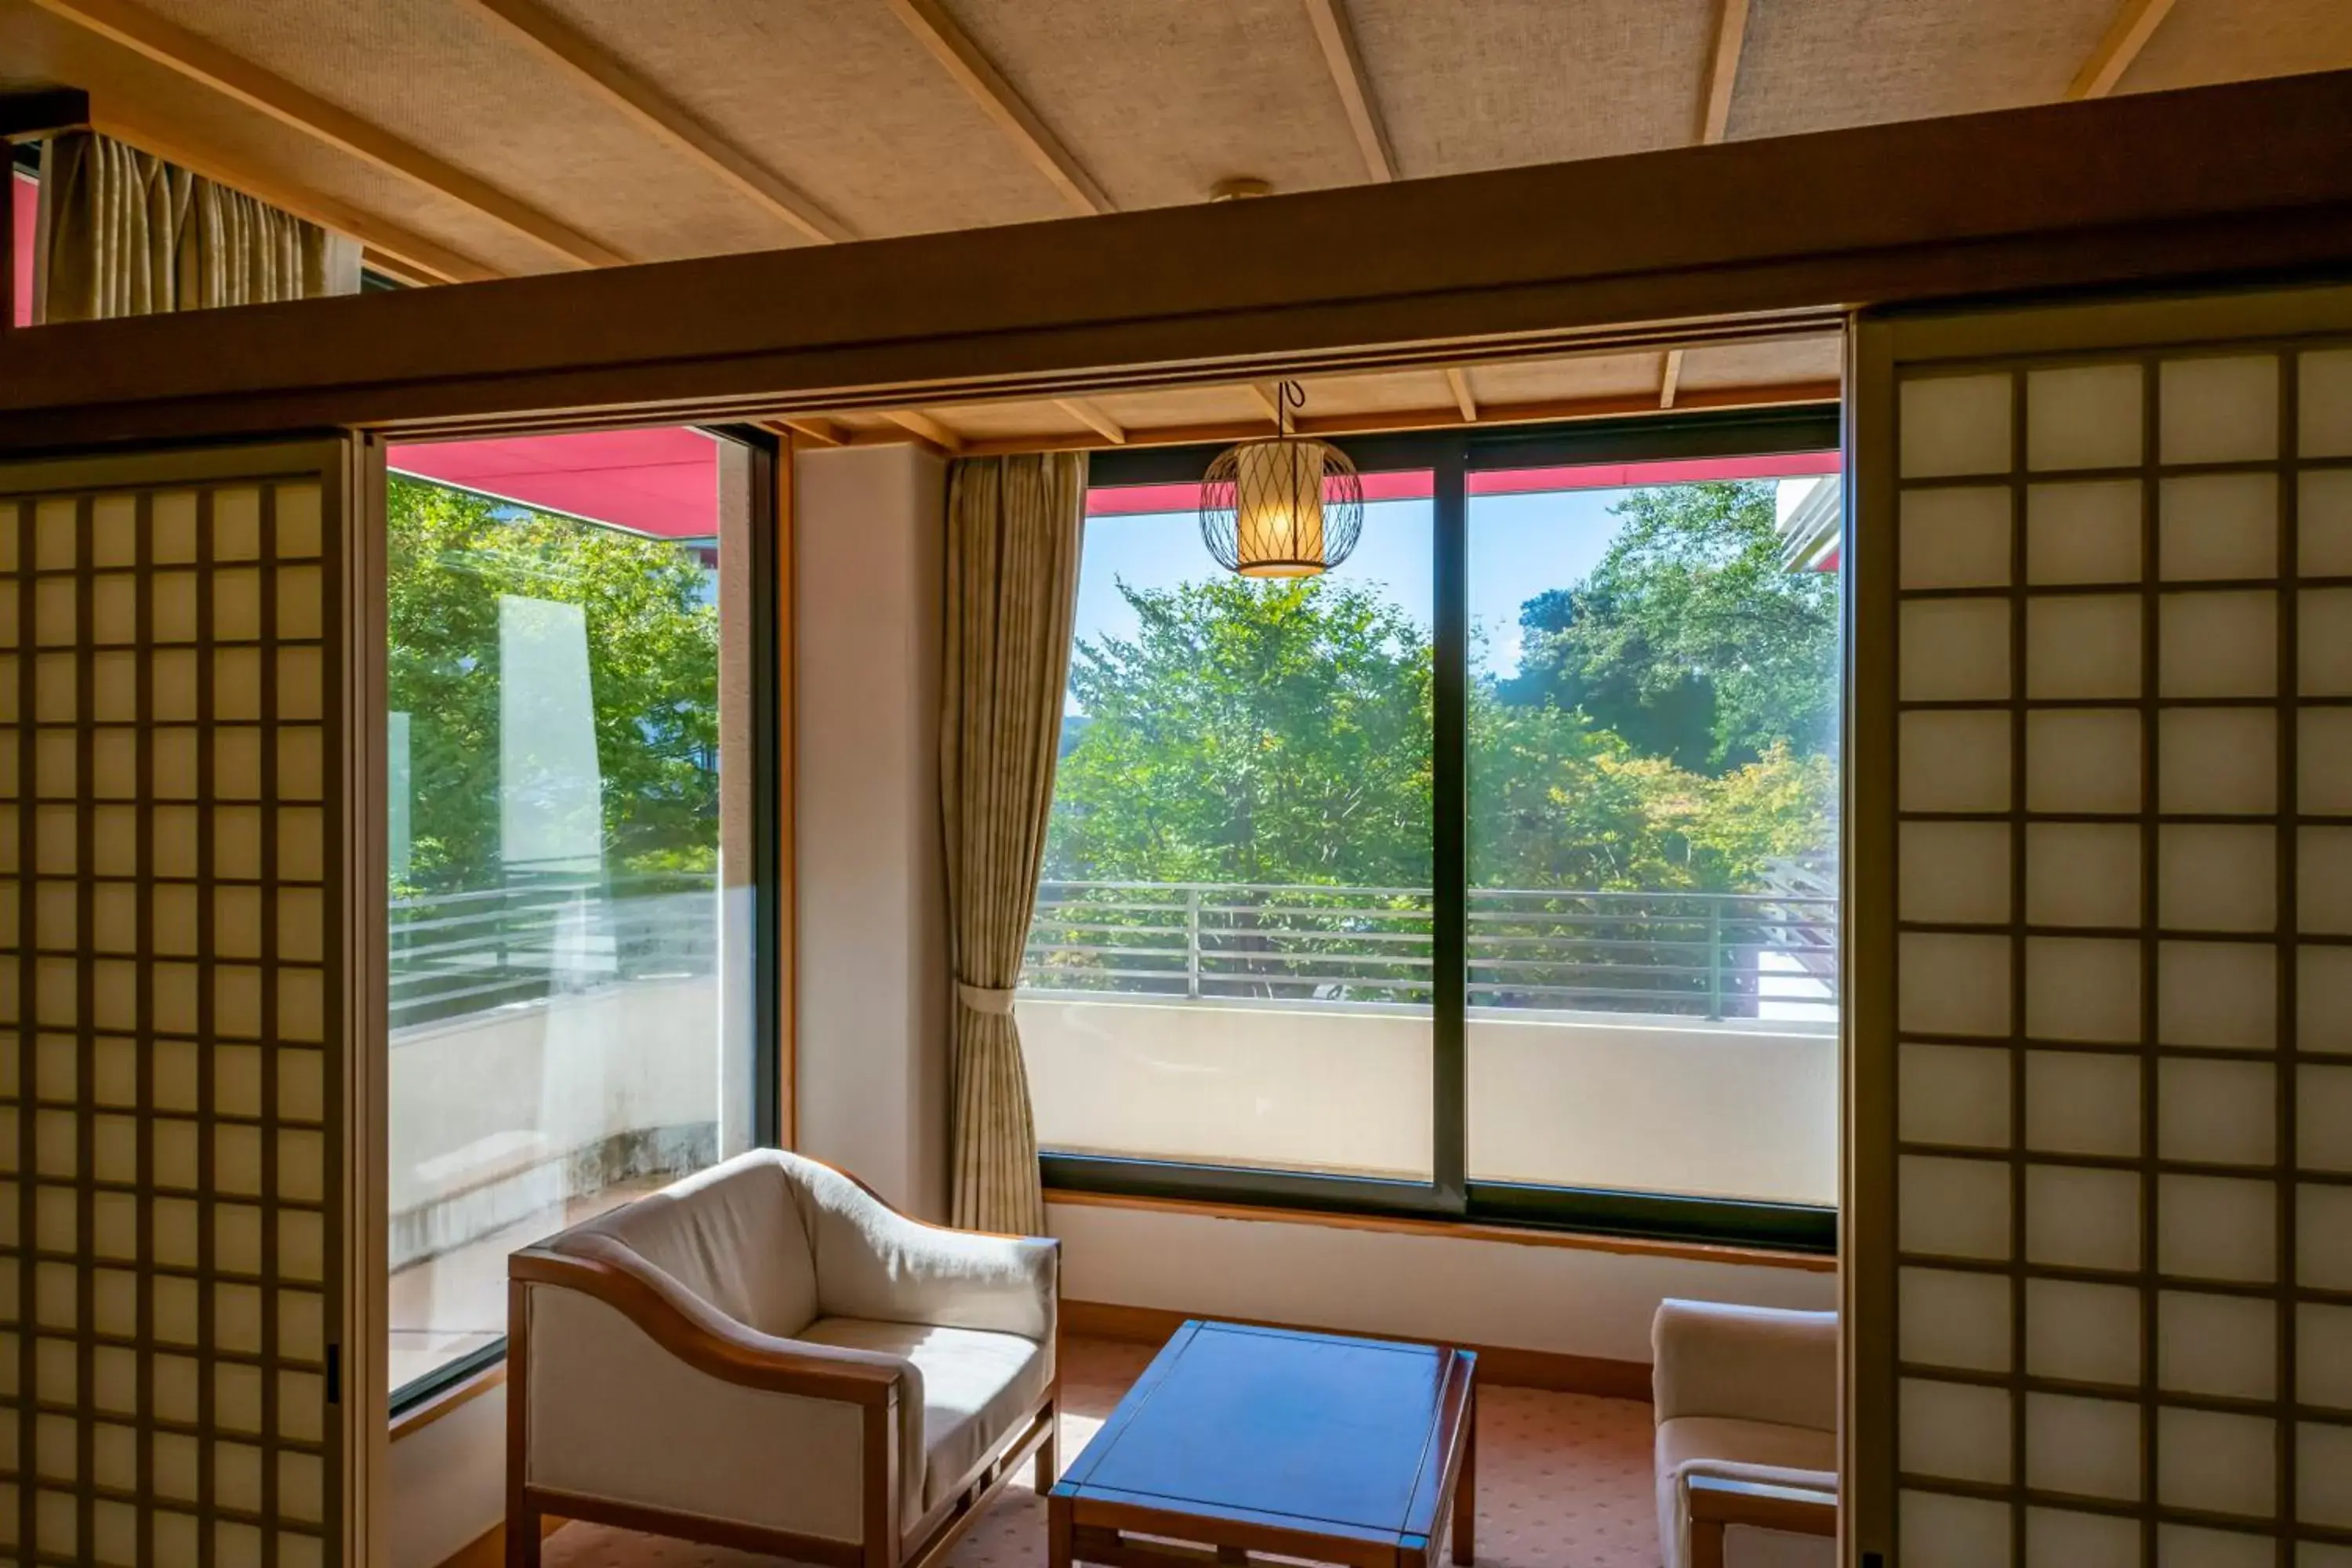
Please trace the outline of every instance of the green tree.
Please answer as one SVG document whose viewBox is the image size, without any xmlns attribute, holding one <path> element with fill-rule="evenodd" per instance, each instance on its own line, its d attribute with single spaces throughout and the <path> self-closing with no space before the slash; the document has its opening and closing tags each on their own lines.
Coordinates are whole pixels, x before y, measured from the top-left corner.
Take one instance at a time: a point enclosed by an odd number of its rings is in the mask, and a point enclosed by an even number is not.
<svg viewBox="0 0 2352 1568">
<path fill-rule="evenodd" d="M 1258 582 L 1223 577 L 1166 590 L 1118 587 L 1139 622 L 1134 637 L 1078 640 L 1070 684 L 1087 721 L 1075 729 L 1060 766 L 1045 871 L 1049 878 L 1427 886 L 1430 873 L 1430 649 L 1425 634 L 1398 609 L 1362 587 L 1323 579 Z"/>
<path fill-rule="evenodd" d="M 509 595 L 582 605 L 585 623 L 607 867 L 617 872 L 715 868 L 718 828 L 718 618 L 699 561 L 677 544 L 496 502 L 459 489 L 395 476 L 387 488 L 388 707 L 410 716 L 410 887 L 425 892 L 497 886 L 500 877 L 499 600 Z"/>
<path fill-rule="evenodd" d="M 1773 862 L 1816 853 L 1830 840 L 1837 776 L 1826 745 L 1835 717 L 1835 581 L 1781 568 L 1769 485 L 1724 484 L 1635 492 L 1619 510 L 1627 526 L 1586 582 L 1528 601 L 1529 655 L 1516 679 L 1475 678 L 1469 691 L 1470 873 L 1483 888 L 1745 891 L 1761 887 Z M 1070 680 L 1079 711 L 1066 722 L 1045 875 L 1055 880 L 1209 881 L 1426 887 L 1431 874 L 1431 647 L 1427 632 L 1374 591 L 1329 577 L 1268 584 L 1223 577 L 1163 591 L 1119 587 L 1139 620 L 1132 637 L 1080 638 Z"/>
<path fill-rule="evenodd" d="M 1622 523 L 1607 552 L 1583 584 L 1536 595 L 1523 606 L 1524 647 L 1519 674 L 1501 688 L 1509 701 L 1580 710 L 1645 755 L 1667 757 L 1684 768 L 1717 773 L 1759 762 L 1778 743 L 1801 757 L 1831 751 L 1837 720 L 1838 584 L 1834 574 L 1789 571 L 1783 564 L 1770 481 L 1718 481 L 1637 489 L 1612 511 Z"/>
</svg>

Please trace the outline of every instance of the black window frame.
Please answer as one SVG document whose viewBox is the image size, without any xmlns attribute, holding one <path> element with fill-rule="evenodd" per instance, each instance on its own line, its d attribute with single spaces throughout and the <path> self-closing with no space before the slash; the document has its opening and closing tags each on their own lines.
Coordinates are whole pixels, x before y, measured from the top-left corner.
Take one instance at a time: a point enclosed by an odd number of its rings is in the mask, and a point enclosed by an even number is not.
<svg viewBox="0 0 2352 1568">
<path fill-rule="evenodd" d="M 1780 408 L 1643 416 L 1558 425 L 1328 437 L 1365 472 L 1425 470 L 1433 475 L 1433 557 L 1434 689 L 1433 699 L 1433 1175 L 1429 1182 L 1042 1151 L 1041 1168 L 1046 1190 L 1398 1218 L 1448 1221 L 1832 1256 L 1838 1251 L 1839 1210 L 1826 1206 L 1469 1180 L 1467 1165 L 1466 1003 L 1468 578 L 1467 479 L 1475 471 L 1538 467 L 1811 453 L 1843 449 L 1840 405 L 1805 405 Z M 1090 459 L 1090 488 L 1197 482 L 1223 445 L 1099 451 Z"/>
<path fill-rule="evenodd" d="M 752 1037 L 754 1044 L 751 1143 L 761 1148 L 780 1146 L 782 1006 L 780 956 L 774 936 L 779 931 L 783 821 L 780 681 L 783 677 L 779 551 L 782 546 L 778 502 L 782 446 L 776 434 L 752 425 L 697 426 L 703 433 L 744 448 L 750 459 L 746 479 L 751 493 L 748 518 L 751 625 L 749 631 L 751 735 L 749 765 L 752 771 Z M 504 1336 L 387 1391 L 389 1416 L 394 1422 L 505 1361 L 509 1342 Z"/>
</svg>

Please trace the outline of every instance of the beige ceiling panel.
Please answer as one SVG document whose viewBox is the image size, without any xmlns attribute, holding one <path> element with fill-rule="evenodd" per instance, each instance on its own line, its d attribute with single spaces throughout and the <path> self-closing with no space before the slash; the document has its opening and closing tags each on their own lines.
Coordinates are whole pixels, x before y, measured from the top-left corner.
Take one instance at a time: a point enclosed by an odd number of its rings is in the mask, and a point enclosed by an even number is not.
<svg viewBox="0 0 2352 1568">
<path fill-rule="evenodd" d="M 1297 416 L 1307 420 L 1375 413 L 1446 409 L 1455 405 L 1452 392 L 1442 373 L 1433 370 L 1410 370 L 1371 374 L 1300 378 L 1306 400 Z"/>
<path fill-rule="evenodd" d="M 1836 336 L 1686 349 L 1678 380 L 1679 389 L 1691 390 L 1815 383 L 1837 383 L 1841 378 L 1843 345 Z"/>
<path fill-rule="evenodd" d="M 541 0 L 582 32 L 633 65 L 751 157 L 806 192 L 865 238 L 1069 216 L 1055 191 L 878 0 Z"/>
<path fill-rule="evenodd" d="M 1663 356 L 1654 351 L 1636 353 L 1587 356 L 1543 361 L 1512 362 L 1477 366 L 1468 372 L 1472 391 L 1482 405 L 1539 404 L 1656 394 L 1662 382 Z"/>
<path fill-rule="evenodd" d="M 1680 146 L 1696 139 L 1699 96 L 1712 51 L 1714 7 L 1710 0 L 1349 0 L 1348 9 L 1403 176 L 1413 177 Z"/>
<path fill-rule="evenodd" d="M 1727 131 L 1732 139 L 1779 135 L 1873 123 L 1961 114 L 2055 100 L 2097 44 L 2114 16 L 2115 0 L 1753 0 Z"/>
<path fill-rule="evenodd" d="M 530 204 L 627 257 L 645 261 L 792 244 L 799 237 L 788 226 L 748 202 L 718 177 L 648 134 L 569 72 L 462 0 L 369 0 L 363 4 L 320 4 L 315 0 L 142 0 L 146 8 Z"/>
<path fill-rule="evenodd" d="M 921 410 L 971 441 L 988 441 L 1034 437 L 1041 439 L 1091 436 L 1092 427 L 1050 401 L 927 405 Z"/>
<path fill-rule="evenodd" d="M 2179 0 L 2118 84 L 2118 91 L 2140 91 L 2352 68 L 2352 4 L 2345 0 Z"/>
<path fill-rule="evenodd" d="M 1125 209 L 1205 201 L 1216 182 L 1233 176 L 1262 177 L 1278 192 L 1361 182 L 1367 174 L 1301 0 L 950 0 L 956 19 L 1116 203 Z"/>
<path fill-rule="evenodd" d="M 1093 400 L 1098 408 L 1130 430 L 1223 426 L 1262 422 L 1272 426 L 1264 404 L 1245 386 L 1224 385 L 1173 388 L 1134 393 L 1097 395 Z"/>
<path fill-rule="evenodd" d="M 868 410 L 854 410 L 834 413 L 823 416 L 829 423 L 859 433 L 903 432 L 904 428 L 881 414 Z"/>
<path fill-rule="evenodd" d="M 299 133 L 261 113 L 18 0 L 0 0 L 0 82 L 70 83 L 90 90 L 94 114 L 103 122 L 119 124 L 130 141 L 214 166 L 206 172 L 249 172 L 250 184 L 285 186 L 384 220 L 501 273 L 538 272 L 559 265 L 542 247 L 463 204 L 434 194 Z"/>
</svg>

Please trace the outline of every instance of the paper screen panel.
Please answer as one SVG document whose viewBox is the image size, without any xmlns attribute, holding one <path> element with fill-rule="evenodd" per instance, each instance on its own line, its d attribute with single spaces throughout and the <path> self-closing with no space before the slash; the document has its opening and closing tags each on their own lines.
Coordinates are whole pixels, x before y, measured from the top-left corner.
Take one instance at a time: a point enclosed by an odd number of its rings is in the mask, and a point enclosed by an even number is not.
<svg viewBox="0 0 2352 1568">
<path fill-rule="evenodd" d="M 339 868 L 334 693 L 341 566 L 320 472 L 220 475 L 218 454 L 191 481 L 12 495 L 1 473 L 0 668 L 8 754 L 0 756 L 0 1006 L 7 1056 L 0 1147 L 12 1234 L 1 1255 L 13 1459 L 0 1525 L 8 1561 L 59 1564 L 208 1563 L 216 1568 L 307 1568 L 335 1561 L 339 1422 L 328 1406 L 331 1325 L 340 1321 L 336 1096 Z"/>
<path fill-rule="evenodd" d="M 2261 1564 L 2279 1568 L 2352 1554 L 2352 348 L 2317 339 L 1895 367 L 1883 497 L 1881 590 L 1892 670 L 1894 981 L 1892 1275 L 1896 1563 L 1941 1563 L 1968 1538 L 1970 1562 Z M 2299 510 L 2317 504 L 2313 537 L 2299 538 Z"/>
</svg>

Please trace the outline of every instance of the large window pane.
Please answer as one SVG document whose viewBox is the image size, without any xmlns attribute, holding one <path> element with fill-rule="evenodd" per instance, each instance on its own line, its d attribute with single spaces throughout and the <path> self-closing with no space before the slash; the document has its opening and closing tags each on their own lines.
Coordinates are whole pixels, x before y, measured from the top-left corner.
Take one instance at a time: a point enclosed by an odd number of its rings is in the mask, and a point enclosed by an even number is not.
<svg viewBox="0 0 2352 1568">
<path fill-rule="evenodd" d="M 1468 515 L 1472 651 L 1469 734 L 1468 1164 L 1472 1179 L 1831 1205 L 1836 1200 L 1836 826 L 1839 674 L 1836 454 L 1473 475 Z"/>
<path fill-rule="evenodd" d="M 1085 542 L 1075 649 L 1046 864 L 1028 953 L 1020 1017 L 1041 1144 L 1047 1150 L 1246 1166 L 1428 1179 L 1432 1158 L 1431 887 L 1431 508 L 1425 474 L 1370 476 L 1363 542 L 1342 567 L 1315 578 L 1253 582 L 1224 573 L 1206 552 L 1188 494 L 1095 492 Z"/>
<path fill-rule="evenodd" d="M 750 711 L 739 672 L 744 455 L 731 445 L 681 430 L 395 447 L 388 496 L 391 1349 L 394 1389 L 496 1343 L 505 1331 L 507 1252 L 747 1146 L 751 1138 L 747 773 L 738 766 Z"/>
</svg>

